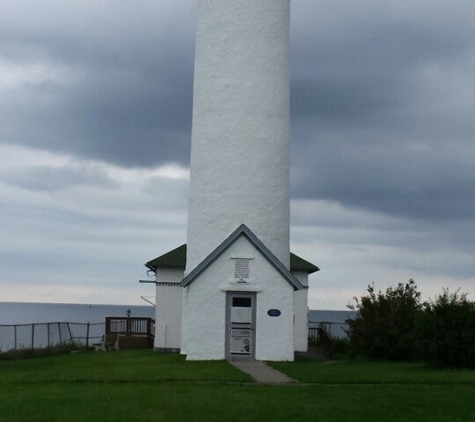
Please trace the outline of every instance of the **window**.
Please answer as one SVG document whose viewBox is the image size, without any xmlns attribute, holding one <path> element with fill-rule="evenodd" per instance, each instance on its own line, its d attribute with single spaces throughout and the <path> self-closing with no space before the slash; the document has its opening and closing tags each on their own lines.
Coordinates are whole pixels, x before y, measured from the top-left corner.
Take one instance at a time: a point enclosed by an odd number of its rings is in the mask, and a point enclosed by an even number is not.
<svg viewBox="0 0 475 422">
<path fill-rule="evenodd" d="M 233 297 L 232 300 L 232 306 L 235 307 L 251 307 L 251 298 L 249 297 Z"/>
</svg>

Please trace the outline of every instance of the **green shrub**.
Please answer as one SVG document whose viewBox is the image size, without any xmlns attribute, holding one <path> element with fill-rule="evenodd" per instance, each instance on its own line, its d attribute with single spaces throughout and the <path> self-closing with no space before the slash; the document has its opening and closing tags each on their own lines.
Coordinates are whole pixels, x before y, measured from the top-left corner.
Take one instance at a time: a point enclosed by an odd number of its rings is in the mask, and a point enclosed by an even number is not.
<svg viewBox="0 0 475 422">
<path fill-rule="evenodd" d="M 350 353 L 350 342 L 349 338 L 345 337 L 346 338 L 334 338 L 332 341 L 333 349 L 333 353 L 335 354 L 342 355 L 346 355 Z"/>
<path fill-rule="evenodd" d="M 421 308 L 420 299 L 420 294 L 414 281 L 410 280 L 405 284 L 399 283 L 396 288 L 388 287 L 385 293 L 375 291 L 374 285 L 369 285 L 367 289 L 367 295 L 358 299 L 354 297 L 355 303 L 347 305 L 351 309 L 357 311 L 356 319 L 346 321 L 349 326 L 348 332 L 352 353 L 361 353 L 372 359 L 408 360 L 414 357 L 414 328 L 417 315 Z"/>
<path fill-rule="evenodd" d="M 416 344 L 419 357 L 434 367 L 445 367 L 456 368 L 460 367 L 475 368 L 475 303 L 467 300 L 467 294 L 458 292 L 449 293 L 448 289 L 444 289 L 443 293 L 431 301 L 425 303 L 416 327 Z"/>
</svg>

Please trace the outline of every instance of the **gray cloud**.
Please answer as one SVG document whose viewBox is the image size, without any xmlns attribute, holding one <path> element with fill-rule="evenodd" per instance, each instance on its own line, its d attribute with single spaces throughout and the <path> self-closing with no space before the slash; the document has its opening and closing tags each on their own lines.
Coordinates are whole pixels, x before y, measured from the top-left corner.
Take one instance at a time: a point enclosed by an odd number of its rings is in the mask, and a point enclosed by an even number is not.
<svg viewBox="0 0 475 422">
<path fill-rule="evenodd" d="M 292 191 L 295 198 L 316 198 L 333 200 L 348 206 L 420 220 L 466 219 L 475 217 L 475 175 L 471 169 L 474 157 L 473 145 L 475 101 L 472 94 L 475 84 L 470 70 L 475 62 L 475 10 L 469 2 L 458 2 L 453 8 L 442 2 L 400 2 L 390 5 L 372 1 L 357 2 L 300 4 L 295 6 L 301 12 L 308 7 L 315 13 L 297 14 L 294 32 L 294 74 L 292 95 L 293 143 Z"/>
<path fill-rule="evenodd" d="M 347 206 L 353 206 L 420 220 L 429 219 L 446 219 L 471 218 L 475 217 L 475 182 L 472 167 L 474 155 L 469 144 L 462 142 L 455 142 L 444 146 L 425 144 L 418 148 L 417 143 L 394 143 L 382 136 L 380 140 L 366 139 L 353 135 L 353 144 L 333 138 L 319 142 L 302 150 L 300 160 L 306 165 L 294 166 L 292 173 L 292 191 L 295 198 L 317 198 L 335 200 Z"/>
<path fill-rule="evenodd" d="M 2 175 L 1 179 L 8 184 L 28 190 L 35 191 L 52 191 L 70 188 L 79 185 L 89 185 L 100 186 L 110 188 L 118 188 L 119 184 L 111 179 L 103 170 L 82 166 L 78 167 L 62 166 L 58 167 L 39 166 L 31 168 L 22 168 L 10 169 Z"/>
<path fill-rule="evenodd" d="M 140 165 L 149 166 L 168 161 L 188 162 L 191 120 L 191 102 L 193 55 L 193 28 L 182 31 L 183 18 L 191 18 L 191 12 L 184 13 L 182 8 L 145 2 L 132 10 L 124 3 L 104 2 L 100 4 L 87 2 L 74 15 L 51 1 L 53 6 L 52 15 L 39 11 L 42 21 L 35 14 L 27 15 L 23 9 L 10 4 L 11 10 L 3 15 L 4 27 L 0 43 L 1 57 L 9 64 L 27 67 L 41 65 L 60 73 L 37 81 L 28 81 L 2 95 L 0 102 L 0 112 L 8 123 L 0 129 L 0 142 L 19 144 L 56 151 L 68 152 L 81 156 L 134 166 Z M 16 19 L 5 20 L 13 15 Z"/>
</svg>

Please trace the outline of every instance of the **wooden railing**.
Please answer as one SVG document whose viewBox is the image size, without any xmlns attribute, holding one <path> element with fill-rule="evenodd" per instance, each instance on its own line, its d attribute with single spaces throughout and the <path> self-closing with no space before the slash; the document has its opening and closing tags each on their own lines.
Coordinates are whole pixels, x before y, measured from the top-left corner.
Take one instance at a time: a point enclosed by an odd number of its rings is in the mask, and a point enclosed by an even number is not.
<svg viewBox="0 0 475 422">
<path fill-rule="evenodd" d="M 120 334 L 122 335 L 120 343 L 126 348 L 134 348 L 144 344 L 145 340 L 148 347 L 153 347 L 155 326 L 155 322 L 152 318 L 142 317 L 106 317 L 106 336 L 112 334 Z"/>
<path fill-rule="evenodd" d="M 327 352 L 329 357 L 332 358 L 333 356 L 333 341 L 331 336 L 328 332 L 323 322 L 317 327 L 313 328 L 309 328 L 309 344 L 313 344 L 321 347 Z"/>
</svg>

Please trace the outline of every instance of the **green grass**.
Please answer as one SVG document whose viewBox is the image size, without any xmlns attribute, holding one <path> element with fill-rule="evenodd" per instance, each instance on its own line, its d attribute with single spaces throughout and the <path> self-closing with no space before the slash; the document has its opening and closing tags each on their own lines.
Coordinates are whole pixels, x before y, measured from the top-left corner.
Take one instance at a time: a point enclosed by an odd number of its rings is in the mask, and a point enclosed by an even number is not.
<svg viewBox="0 0 475 422">
<path fill-rule="evenodd" d="M 37 359 L 30 359 L 0 362 L 0 386 L 4 383 L 4 379 L 9 382 L 32 383 L 79 383 L 83 382 L 104 383 L 138 383 L 142 382 L 151 383 L 174 381 L 182 382 L 195 381 L 207 382 L 236 381 L 251 381 L 250 377 L 242 373 L 224 361 L 212 362 L 202 361 L 186 362 L 183 356 L 174 354 L 166 355 L 158 355 L 149 350 L 141 350 L 137 351 L 103 352 L 84 352 Z"/>
<path fill-rule="evenodd" d="M 438 384 L 471 385 L 475 387 L 475 370 L 435 370 L 422 363 L 390 362 L 384 362 L 361 360 L 314 361 L 303 359 L 292 362 L 274 362 L 269 365 L 295 379 L 304 383 L 337 384 L 421 384 L 434 385 Z"/>
<path fill-rule="evenodd" d="M 429 370 L 417 365 L 358 362 L 342 362 L 328 363 L 300 361 L 293 363 L 272 363 L 276 367 L 306 383 L 278 386 L 259 386 L 226 362 L 187 362 L 179 355 L 158 355 L 148 351 L 121 351 L 105 353 L 88 352 L 46 358 L 0 362 L 0 422 L 109 421 L 243 421 L 312 421 L 319 422 L 420 421 L 442 422 L 453 421 L 475 421 L 475 373 L 468 371 L 443 371 Z"/>
</svg>

